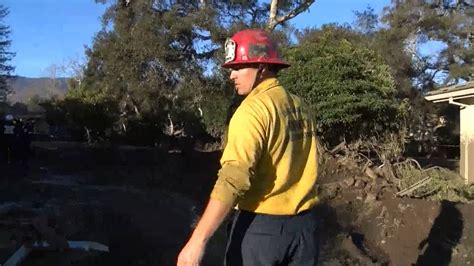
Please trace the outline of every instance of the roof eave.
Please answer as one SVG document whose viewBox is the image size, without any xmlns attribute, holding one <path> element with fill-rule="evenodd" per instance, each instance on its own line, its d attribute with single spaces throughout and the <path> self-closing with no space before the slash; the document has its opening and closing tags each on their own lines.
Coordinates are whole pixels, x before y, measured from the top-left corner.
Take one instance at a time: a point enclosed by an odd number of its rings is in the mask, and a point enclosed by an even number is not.
<svg viewBox="0 0 474 266">
<path fill-rule="evenodd" d="M 474 88 L 469 88 L 471 89 L 468 89 L 456 91 L 441 93 L 433 95 L 429 95 L 425 96 L 425 99 L 429 101 L 436 102 L 434 103 L 439 102 L 449 101 L 450 98 L 454 99 L 452 100 L 456 100 L 474 97 Z"/>
</svg>

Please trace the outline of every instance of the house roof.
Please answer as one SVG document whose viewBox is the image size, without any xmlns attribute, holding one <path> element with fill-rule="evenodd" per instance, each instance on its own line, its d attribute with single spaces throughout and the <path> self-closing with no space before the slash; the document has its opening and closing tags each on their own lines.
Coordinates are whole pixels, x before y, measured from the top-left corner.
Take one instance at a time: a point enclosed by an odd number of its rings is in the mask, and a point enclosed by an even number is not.
<svg viewBox="0 0 474 266">
<path fill-rule="evenodd" d="M 474 98 L 474 81 L 471 81 L 461 85 L 455 85 L 429 92 L 425 94 L 425 99 L 429 101 L 438 102 L 449 101 L 450 97 L 454 100 L 469 98 Z"/>
</svg>

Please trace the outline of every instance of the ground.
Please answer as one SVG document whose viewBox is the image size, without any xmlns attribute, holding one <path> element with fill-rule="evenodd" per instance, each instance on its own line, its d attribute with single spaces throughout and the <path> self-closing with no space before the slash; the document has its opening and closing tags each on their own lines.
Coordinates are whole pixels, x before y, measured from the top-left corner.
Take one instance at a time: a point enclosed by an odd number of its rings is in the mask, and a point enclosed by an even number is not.
<svg viewBox="0 0 474 266">
<path fill-rule="evenodd" d="M 63 236 L 69 240 L 83 240 L 94 241 L 107 245 L 111 251 L 107 253 L 64 250 L 38 251 L 29 255 L 22 265 L 174 265 L 178 252 L 187 239 L 207 200 L 218 170 L 220 152 L 164 150 L 124 146 L 90 145 L 66 142 L 36 142 L 34 146 L 34 154 L 27 169 L 13 165 L 2 165 L 0 184 L 0 263 L 4 262 L 22 244 L 45 238 L 53 239 L 38 233 L 38 224 L 44 224 L 43 232 L 52 231 L 52 235 Z M 465 265 L 474 264 L 474 229 L 470 221 L 474 219 L 474 205 L 448 202 L 436 202 L 396 197 L 395 192 L 382 184 L 375 194 L 367 187 L 374 186 L 382 181 L 369 181 L 358 177 L 358 173 L 329 164 L 322 171 L 319 186 L 322 201 L 318 208 L 321 230 L 321 265 Z M 226 229 L 224 224 L 209 244 L 203 265 L 222 265 Z"/>
</svg>

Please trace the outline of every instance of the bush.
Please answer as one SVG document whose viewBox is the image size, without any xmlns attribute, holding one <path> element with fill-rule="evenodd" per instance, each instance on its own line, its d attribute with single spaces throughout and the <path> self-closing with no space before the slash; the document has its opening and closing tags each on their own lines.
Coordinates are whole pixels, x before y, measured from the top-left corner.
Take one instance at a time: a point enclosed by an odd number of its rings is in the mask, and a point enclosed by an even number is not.
<svg viewBox="0 0 474 266">
<path fill-rule="evenodd" d="M 402 123 L 406 108 L 404 104 L 395 99 L 395 86 L 388 65 L 384 64 L 382 57 L 375 52 L 362 45 L 352 43 L 345 39 L 337 42 L 333 32 L 329 30 L 321 38 L 312 41 L 308 39 L 296 47 L 288 49 L 285 56 L 293 66 L 282 72 L 281 81 L 286 88 L 305 99 L 314 110 L 318 125 L 323 140 L 331 145 L 335 145 L 344 140 L 348 143 L 361 138 L 369 138 L 373 136 L 382 135 L 388 131 L 396 132 Z"/>
</svg>

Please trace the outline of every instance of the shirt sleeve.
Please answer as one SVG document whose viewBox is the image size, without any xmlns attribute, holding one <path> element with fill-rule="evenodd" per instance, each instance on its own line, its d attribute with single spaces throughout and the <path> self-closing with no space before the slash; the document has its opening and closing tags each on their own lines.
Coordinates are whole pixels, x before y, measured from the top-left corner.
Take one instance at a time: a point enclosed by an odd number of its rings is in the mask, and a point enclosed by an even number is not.
<svg viewBox="0 0 474 266">
<path fill-rule="evenodd" d="M 240 106 L 230 121 L 227 142 L 221 160 L 221 168 L 218 174 L 218 178 L 210 197 L 225 203 L 233 204 L 237 203 L 239 198 L 243 196 L 250 187 L 255 173 L 258 162 L 265 144 L 265 119 L 263 114 L 256 104 L 248 104 Z"/>
</svg>

